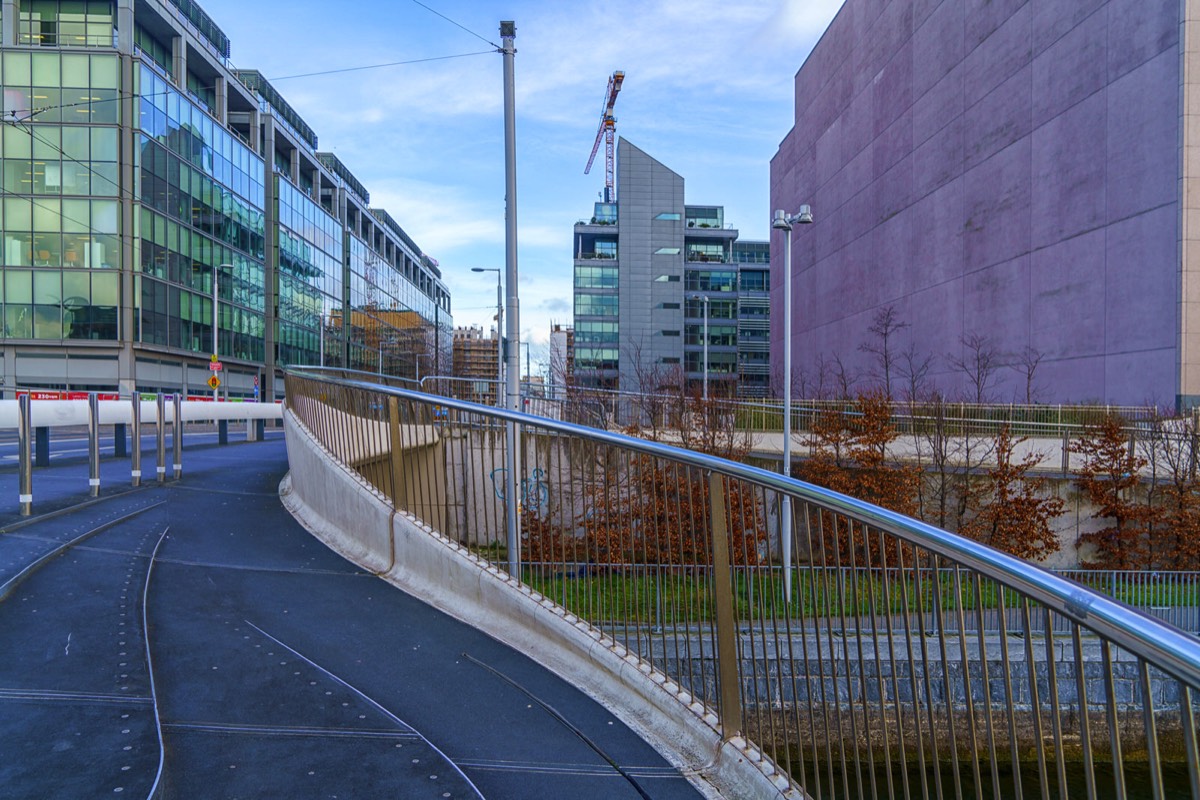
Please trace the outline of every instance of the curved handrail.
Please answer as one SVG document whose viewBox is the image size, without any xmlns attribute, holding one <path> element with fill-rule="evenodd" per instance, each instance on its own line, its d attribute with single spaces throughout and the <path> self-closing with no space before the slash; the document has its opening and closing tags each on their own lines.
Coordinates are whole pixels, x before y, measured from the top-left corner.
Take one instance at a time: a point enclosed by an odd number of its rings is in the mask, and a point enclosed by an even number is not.
<svg viewBox="0 0 1200 800">
<path fill-rule="evenodd" d="M 324 375 L 330 368 L 289 368 L 289 373 L 319 381 L 390 394 L 406 400 L 428 403 L 578 437 L 658 457 L 743 480 L 839 511 L 979 572 L 1081 624 L 1192 686 L 1200 687 L 1200 641 L 1151 617 L 1092 591 L 1075 582 L 977 542 L 825 488 L 753 466 L 657 442 L 544 417 L 350 378 L 332 379 Z M 351 371 L 335 370 L 345 375 Z"/>
</svg>

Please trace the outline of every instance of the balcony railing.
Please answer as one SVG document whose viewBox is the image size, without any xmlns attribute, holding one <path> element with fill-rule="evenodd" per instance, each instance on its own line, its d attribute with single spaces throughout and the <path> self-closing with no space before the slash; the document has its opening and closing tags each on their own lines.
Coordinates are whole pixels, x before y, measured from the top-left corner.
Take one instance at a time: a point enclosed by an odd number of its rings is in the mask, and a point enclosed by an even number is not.
<svg viewBox="0 0 1200 800">
<path fill-rule="evenodd" d="M 1146 786 L 1153 797 L 1200 796 L 1196 719 L 1200 678 L 1200 640 L 1083 585 L 910 518 L 770 472 L 700 452 L 737 452 L 740 443 L 722 407 L 695 402 L 684 411 L 688 424 L 675 432 L 689 449 L 374 383 L 370 377 L 291 369 L 286 378 L 288 411 L 339 461 L 405 513 L 453 542 L 464 542 L 548 603 L 555 603 L 677 700 L 703 717 L 726 742 L 746 739 L 745 756 L 813 797 L 976 796 L 1125 796 Z M 1169 588 L 1180 602 L 1192 602 L 1197 586 L 1182 580 Z"/>
</svg>

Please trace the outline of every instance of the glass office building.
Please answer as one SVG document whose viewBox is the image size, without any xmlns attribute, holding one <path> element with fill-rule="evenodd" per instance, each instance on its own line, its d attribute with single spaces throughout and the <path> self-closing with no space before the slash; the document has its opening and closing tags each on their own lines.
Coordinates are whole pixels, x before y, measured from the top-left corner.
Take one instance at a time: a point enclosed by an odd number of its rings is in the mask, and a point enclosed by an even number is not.
<svg viewBox="0 0 1200 800">
<path fill-rule="evenodd" d="M 222 392 L 229 398 L 279 397 L 278 369 L 291 364 L 350 365 L 407 377 L 450 363 L 451 302 L 438 267 L 384 211 L 369 208 L 369 194 L 342 162 L 317 150 L 317 136 L 261 74 L 229 68 L 230 41 L 196 3 L 175 0 L 153 3 L 125 0 L 1 0 L 0 5 L 0 84 L 3 88 L 3 123 L 0 127 L 0 234 L 4 243 L 0 282 L 2 376 L 6 393 L 18 388 L 114 392 L 166 390 L 210 396 L 208 363 L 215 350 L 224 365 Z"/>
</svg>

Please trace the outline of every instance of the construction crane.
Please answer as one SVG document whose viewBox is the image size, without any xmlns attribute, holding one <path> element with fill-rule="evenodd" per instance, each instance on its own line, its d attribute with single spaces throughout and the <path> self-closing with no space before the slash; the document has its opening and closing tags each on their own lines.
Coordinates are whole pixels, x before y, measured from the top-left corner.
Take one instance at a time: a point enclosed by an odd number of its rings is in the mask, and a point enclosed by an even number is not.
<svg viewBox="0 0 1200 800">
<path fill-rule="evenodd" d="M 613 108 L 622 86 L 624 75 L 624 71 L 614 71 L 609 79 L 598 131 L 584 174 L 589 173 L 603 139 L 606 144 L 606 175 L 604 195 L 604 203 L 616 202 L 614 183 L 614 137 L 616 120 L 613 114 Z"/>
</svg>

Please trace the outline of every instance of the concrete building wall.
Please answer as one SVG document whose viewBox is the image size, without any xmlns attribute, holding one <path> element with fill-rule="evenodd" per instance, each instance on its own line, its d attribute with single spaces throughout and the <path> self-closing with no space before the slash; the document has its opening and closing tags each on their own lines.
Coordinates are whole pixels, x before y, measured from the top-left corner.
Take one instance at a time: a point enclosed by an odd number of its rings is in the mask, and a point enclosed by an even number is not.
<svg viewBox="0 0 1200 800">
<path fill-rule="evenodd" d="M 1025 380 L 1018 363 L 1027 348 L 1043 355 L 1035 377 L 1036 399 L 1049 402 L 1097 400 L 1114 403 L 1171 402 L 1198 393 L 1189 372 L 1182 387 L 1181 224 L 1181 10 L 1196 5 L 1186 0 L 1004 0 L 848 0 L 796 77 L 796 121 L 771 164 L 772 207 L 793 211 L 802 203 L 812 204 L 817 224 L 794 228 L 794 364 L 815 379 L 817 362 L 837 356 L 856 374 L 867 375 L 872 358 L 859 350 L 877 313 L 890 305 L 907 325 L 892 346 L 935 358 L 930 380 L 945 392 L 957 393 L 966 383 L 951 362 L 964 356 L 963 339 L 980 335 L 1001 357 L 992 400 L 1025 399 Z M 782 311 L 782 258 L 772 257 L 772 309 Z M 772 362 L 783 363 L 778 325 L 772 335 Z M 771 252 L 782 255 L 782 234 L 774 231 Z"/>
<path fill-rule="evenodd" d="M 683 331 L 683 313 L 681 309 L 662 309 L 663 302 L 680 303 L 683 274 L 683 225 L 681 220 L 654 220 L 662 212 L 682 213 L 684 206 L 684 178 L 624 139 L 620 139 L 618 146 L 619 247 L 618 252 L 619 278 L 620 382 L 622 389 L 635 391 L 640 388 L 639 371 L 644 375 L 661 367 L 663 357 L 681 359 L 683 350 L 682 335 L 664 336 L 662 330 Z M 656 280 L 664 276 L 675 276 L 675 281 Z M 659 253 L 663 248 L 674 249 L 674 253 Z"/>
</svg>

